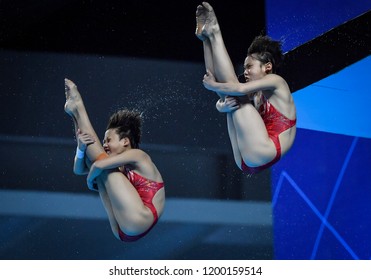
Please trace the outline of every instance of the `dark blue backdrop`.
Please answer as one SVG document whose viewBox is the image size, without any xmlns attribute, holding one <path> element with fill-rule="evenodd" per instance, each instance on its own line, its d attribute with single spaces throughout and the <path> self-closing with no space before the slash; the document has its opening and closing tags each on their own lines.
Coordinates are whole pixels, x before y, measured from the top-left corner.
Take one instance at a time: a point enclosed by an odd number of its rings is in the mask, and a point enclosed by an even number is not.
<svg viewBox="0 0 371 280">
<path fill-rule="evenodd" d="M 371 157 L 371 139 L 325 132 L 324 128 L 321 132 L 310 129 L 310 125 L 306 125 L 307 129 L 298 129 L 297 137 L 293 148 L 272 170 L 272 184 L 274 223 L 274 242 L 275 258 L 280 259 L 371 259 L 371 244 L 369 240 L 371 233 L 371 179 L 370 175 Z M 284 49 L 288 51 L 365 12 L 371 9 L 371 1 L 332 0 L 328 1 L 309 0 L 302 2 L 287 0 L 281 1 L 267 0 L 267 22 L 268 32 L 272 37 L 284 39 Z M 349 92 L 347 87 L 343 87 L 342 80 L 333 87 L 339 94 L 327 104 L 322 104 L 326 98 L 313 100 L 308 96 L 304 96 L 312 104 L 323 106 L 327 115 L 352 114 L 351 110 L 343 112 L 338 112 L 337 100 L 355 98 L 361 102 L 370 94 L 369 87 L 360 92 Z M 326 88 L 316 87 L 317 97 L 326 94 Z M 348 84 L 357 77 L 357 73 L 347 74 Z M 368 118 L 366 111 L 357 113 L 360 118 Z M 298 110 L 298 119 L 305 108 L 304 104 Z M 370 131 L 371 127 L 365 125 L 364 130 Z M 309 75 L 305 71 L 305 65 L 303 65 L 303 75 Z M 326 64 L 326 61 L 318 61 L 314 63 Z M 352 123 L 340 123 L 351 127 Z M 321 127 L 321 123 L 315 123 L 317 128 Z"/>
</svg>

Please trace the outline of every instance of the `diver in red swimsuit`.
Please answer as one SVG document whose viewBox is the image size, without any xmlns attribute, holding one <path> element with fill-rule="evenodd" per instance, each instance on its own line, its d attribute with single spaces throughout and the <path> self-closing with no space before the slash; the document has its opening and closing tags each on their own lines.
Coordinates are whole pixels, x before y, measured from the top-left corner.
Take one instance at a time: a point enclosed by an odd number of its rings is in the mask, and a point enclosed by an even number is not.
<svg viewBox="0 0 371 280">
<path fill-rule="evenodd" d="M 259 172 L 271 166 L 290 150 L 296 136 L 296 109 L 290 90 L 285 80 L 276 73 L 282 59 L 281 43 L 273 40 L 267 36 L 257 36 L 248 49 L 248 53 L 244 63 L 244 77 L 247 83 L 240 83 L 224 43 L 220 28 L 214 10 L 210 4 L 204 2 L 196 9 L 196 35 L 203 43 L 206 72 L 203 81 L 204 87 L 217 93 L 220 98 L 216 104 L 218 111 L 226 113 L 228 130 L 236 165 L 244 171 L 251 174 Z"/>
<path fill-rule="evenodd" d="M 127 167 L 121 172 L 127 177 L 130 182 L 136 189 L 144 205 L 150 209 L 153 215 L 154 219 L 152 225 L 144 232 L 138 235 L 133 236 L 125 234 L 119 227 L 119 236 L 122 241 L 129 242 L 135 241 L 146 235 L 153 227 L 157 223 L 158 219 L 158 215 L 156 207 L 153 204 L 153 198 L 160 189 L 164 188 L 164 182 L 156 182 L 148 179 L 138 174 L 134 171 Z"/>
<path fill-rule="evenodd" d="M 258 110 L 262 118 L 267 130 L 269 138 L 272 140 L 276 148 L 277 153 L 273 160 L 261 166 L 255 167 L 248 167 L 242 159 L 241 165 L 241 169 L 246 172 L 250 174 L 255 174 L 261 171 L 270 167 L 275 163 L 280 160 L 281 156 L 281 147 L 279 137 L 280 134 L 296 125 L 296 120 L 291 120 L 286 117 L 282 114 L 262 95 L 262 103 Z"/>
<path fill-rule="evenodd" d="M 76 86 L 72 81 L 65 79 L 66 102 L 65 111 L 73 118 L 78 144 L 74 161 L 74 173 L 78 175 L 87 175 L 87 184 L 89 189 L 98 191 L 108 216 L 112 231 L 116 238 L 123 241 L 135 241 L 146 235 L 154 226 L 163 212 L 165 201 L 164 183 L 160 173 L 148 154 L 139 148 L 141 135 L 142 117 L 140 112 L 133 110 L 119 110 L 110 117 L 105 134 L 103 145 L 100 143 L 88 117 L 82 98 Z"/>
</svg>

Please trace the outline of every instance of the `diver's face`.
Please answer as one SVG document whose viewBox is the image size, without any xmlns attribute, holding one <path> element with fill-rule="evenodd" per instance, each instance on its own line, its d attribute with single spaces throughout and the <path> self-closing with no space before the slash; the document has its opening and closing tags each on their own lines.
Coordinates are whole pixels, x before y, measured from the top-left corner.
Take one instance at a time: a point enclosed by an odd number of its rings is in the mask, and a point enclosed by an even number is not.
<svg viewBox="0 0 371 280">
<path fill-rule="evenodd" d="M 247 82 L 260 79 L 266 75 L 266 73 L 264 65 L 258 60 L 251 56 L 247 56 L 244 63 L 244 76 Z"/>
<path fill-rule="evenodd" d="M 112 155 L 116 155 L 121 153 L 125 151 L 126 149 L 126 144 L 127 138 L 119 139 L 119 135 L 117 134 L 115 129 L 108 129 L 105 133 L 104 139 L 103 142 L 103 147 L 105 151 L 109 156 Z"/>
</svg>

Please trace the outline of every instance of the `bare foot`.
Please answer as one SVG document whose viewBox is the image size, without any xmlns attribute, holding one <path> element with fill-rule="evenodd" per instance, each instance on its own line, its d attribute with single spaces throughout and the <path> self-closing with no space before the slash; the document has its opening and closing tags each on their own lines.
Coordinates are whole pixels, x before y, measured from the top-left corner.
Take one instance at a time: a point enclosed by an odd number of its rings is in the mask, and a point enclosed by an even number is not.
<svg viewBox="0 0 371 280">
<path fill-rule="evenodd" d="M 82 105 L 82 99 L 80 94 L 78 90 L 77 91 L 77 86 L 70 80 L 69 79 L 65 79 L 65 88 L 66 102 L 64 108 L 65 112 L 71 116 L 72 117 L 74 117 L 78 109 L 78 107 Z"/>
<path fill-rule="evenodd" d="M 206 10 L 203 5 L 199 5 L 197 8 L 196 13 L 196 28 L 195 35 L 202 41 L 206 40 L 206 37 L 202 35 L 202 31 L 204 24 L 205 26 L 206 18 Z"/>
<path fill-rule="evenodd" d="M 207 2 L 202 2 L 202 5 L 197 6 L 196 15 L 196 24 L 197 22 L 196 31 L 196 36 L 202 40 L 205 40 L 205 37 L 209 37 L 214 34 L 221 31 L 214 11 L 212 6 Z"/>
</svg>

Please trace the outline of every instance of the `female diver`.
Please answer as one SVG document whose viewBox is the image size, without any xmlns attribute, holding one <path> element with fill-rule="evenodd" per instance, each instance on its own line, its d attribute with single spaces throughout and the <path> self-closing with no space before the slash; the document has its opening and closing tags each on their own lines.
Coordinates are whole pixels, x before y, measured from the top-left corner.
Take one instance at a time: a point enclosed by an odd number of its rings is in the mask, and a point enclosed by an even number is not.
<svg viewBox="0 0 371 280">
<path fill-rule="evenodd" d="M 228 130 L 235 161 L 239 168 L 249 174 L 254 174 L 268 168 L 278 161 L 292 147 L 296 133 L 296 110 L 290 90 L 285 80 L 275 73 L 283 57 L 280 43 L 266 36 L 257 36 L 249 47 L 247 56 L 244 62 L 244 77 L 247 83 L 240 83 L 236 75 L 230 58 L 225 46 L 219 24 L 212 6 L 204 1 L 196 10 L 196 35 L 203 43 L 206 72 L 203 81 L 205 88 L 216 92 L 220 98 L 216 104 L 217 111 L 226 113 Z"/>
<path fill-rule="evenodd" d="M 71 116 L 74 123 L 78 145 L 74 163 L 74 173 L 80 175 L 87 174 L 87 184 L 89 189 L 98 191 L 108 216 L 111 228 L 115 237 L 122 241 L 136 241 L 147 234 L 157 222 L 164 209 L 165 197 L 164 184 L 160 173 L 148 154 L 139 148 L 141 133 L 142 117 L 140 113 L 134 110 L 120 110 L 113 114 L 109 119 L 102 146 L 92 126 L 80 94 L 76 86 L 71 80 L 65 79 L 65 91 L 66 95 L 65 112 Z"/>
</svg>

